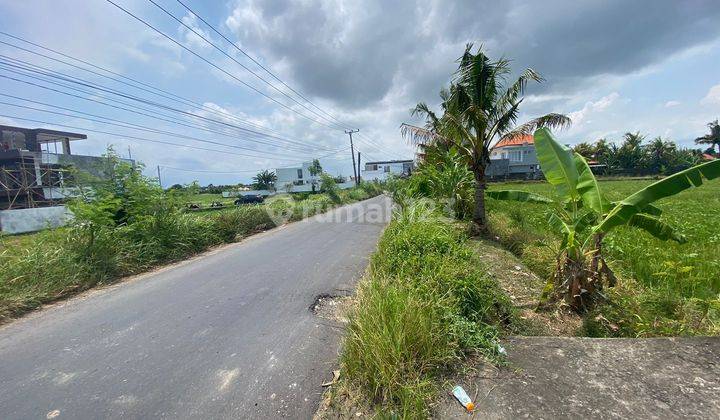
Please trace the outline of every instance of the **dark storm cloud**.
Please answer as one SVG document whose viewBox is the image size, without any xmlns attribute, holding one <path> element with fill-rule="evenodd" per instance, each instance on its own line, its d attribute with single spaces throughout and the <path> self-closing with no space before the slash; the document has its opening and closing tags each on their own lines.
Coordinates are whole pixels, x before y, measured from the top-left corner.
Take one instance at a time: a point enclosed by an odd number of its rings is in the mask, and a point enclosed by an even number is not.
<svg viewBox="0 0 720 420">
<path fill-rule="evenodd" d="M 299 87 L 308 94 L 333 100 L 348 108 L 370 105 L 385 97 L 392 89 L 399 89 L 416 98 L 430 99 L 449 78 L 466 42 L 483 43 L 493 56 L 504 55 L 515 60 L 517 68 L 530 66 L 541 72 L 550 82 L 544 86 L 571 92 L 577 84 L 590 77 L 606 74 L 622 75 L 650 66 L 688 48 L 715 40 L 720 36 L 720 0 L 573 1 L 447 2 L 380 1 L 346 2 L 335 1 L 297 2 L 282 0 L 265 1 L 241 0 L 226 23 L 235 33 L 240 41 L 272 62 L 280 62 Z"/>
</svg>

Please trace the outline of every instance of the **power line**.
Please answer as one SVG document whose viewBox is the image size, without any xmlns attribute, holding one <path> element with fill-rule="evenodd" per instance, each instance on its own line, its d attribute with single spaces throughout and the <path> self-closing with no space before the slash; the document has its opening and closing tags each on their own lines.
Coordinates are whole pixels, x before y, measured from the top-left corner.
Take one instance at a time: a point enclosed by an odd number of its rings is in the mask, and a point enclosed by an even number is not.
<svg viewBox="0 0 720 420">
<path fill-rule="evenodd" d="M 178 133 L 170 132 L 132 123 L 128 123 L 123 121 L 87 113 L 71 110 L 73 112 L 77 114 L 82 114 L 94 116 L 109 121 L 105 121 L 94 118 L 81 117 L 73 114 L 58 112 L 0 101 L 0 104 L 20 108 L 75 118 L 87 121 L 127 128 L 144 132 L 159 134 L 188 139 L 194 141 L 218 145 L 225 147 L 251 151 L 259 153 L 264 153 L 275 155 L 278 153 L 271 152 L 267 152 L 237 145 L 230 145 L 210 140 L 203 139 Z M 0 93 L 3 96 L 7 96 L 23 100 L 24 99 Z M 251 156 L 254 157 L 264 158 L 267 156 Z M 55 107 L 52 105 L 41 103 L 46 106 Z M 38 102 L 36 101 L 28 101 L 31 102 Z"/>
<path fill-rule="evenodd" d="M 294 140 L 267 134 L 203 116 L 165 105 L 146 100 L 94 85 L 81 79 L 73 80 L 73 77 L 50 71 L 50 74 L 20 66 L 0 61 L 0 69 L 34 79 L 40 80 L 78 92 L 93 95 L 93 93 L 61 83 L 9 69 L 2 66 L 8 66 L 39 74 L 85 86 L 104 92 L 153 106 L 212 123 L 238 130 L 245 135 L 274 138 L 284 142 L 305 148 L 317 148 L 330 150 L 324 146 L 310 145 Z M 194 125 L 190 125 L 174 120 L 169 120 L 156 116 L 160 115 L 171 118 L 164 114 L 146 114 L 131 108 L 126 108 L 108 104 L 95 99 L 82 97 L 34 83 L 5 76 L 0 76 L 12 80 L 59 93 L 102 104 L 141 115 L 195 128 L 228 136 L 229 134 Z M 126 102 L 103 97 L 107 100 L 150 112 L 157 112 L 141 107 L 137 107 Z M 264 142 L 259 140 L 247 138 L 243 140 L 278 146 L 277 144 Z M 40 68 L 42 66 L 33 66 Z"/>
<path fill-rule="evenodd" d="M 71 129 L 97 133 L 108 135 L 122 139 L 131 139 L 156 143 L 169 145 L 193 149 L 202 150 L 224 154 L 228 154 L 245 157 L 258 158 L 258 156 L 254 156 L 221 150 L 207 148 L 158 140 L 150 139 L 142 137 L 127 135 L 93 129 L 88 128 L 56 123 L 10 115 L 0 114 L 0 117 L 10 118 L 18 120 L 43 124 Z M 298 161 L 302 161 L 306 159 L 298 159 Z"/>
<path fill-rule="evenodd" d="M 226 117 L 244 124 L 277 133 L 280 133 L 269 127 L 260 125 L 240 118 L 221 109 L 213 108 L 151 85 L 141 81 L 121 74 L 81 59 L 30 41 L 21 37 L 0 31 L 2 35 L 28 44 L 41 49 L 78 62 L 110 74 L 117 76 L 121 79 L 109 76 L 69 62 L 18 46 L 14 44 L 2 41 L 0 43 L 80 70 L 102 77 L 151 94 L 156 95 L 175 102 L 187 104 L 215 115 Z M 317 106 L 291 87 L 236 45 L 186 5 L 178 0 L 182 5 L 212 29 L 259 66 L 274 78 L 314 106 L 327 114 L 336 121 L 341 122 Z M 86 86 L 97 89 L 96 84 L 90 85 L 90 82 L 85 81 L 55 72 L 44 67 L 36 65 L 20 60 L 2 56 L 8 59 L 45 70 L 51 74 L 41 72 L 39 73 L 58 78 L 53 73 L 62 75 L 61 79 L 76 83 L 78 79 Z M 274 138 L 307 147 L 305 144 L 285 138 L 265 133 L 259 133 L 245 127 L 230 125 L 235 129 L 241 130 L 244 134 L 248 134 Z M 391 155 L 388 151 L 378 145 L 378 143 L 363 133 L 360 132 L 358 140 L 384 154 Z M 217 124 L 228 125 L 227 123 L 190 113 L 192 117 L 206 120 Z M 152 105 L 157 106 L 154 102 L 131 96 L 120 94 L 124 97 Z M 195 126 L 194 128 L 230 137 L 232 137 L 226 133 Z M 47 82 L 85 93 L 89 93 L 65 85 L 38 78 Z M 184 112 L 173 108 L 162 105 L 162 109 L 169 109 L 175 112 Z M 245 139 L 263 144 L 269 144 L 258 140 Z M 175 120 L 170 122 L 181 125 L 188 126 Z M 131 112 L 135 111 L 120 107 L 116 107 Z M 110 93 L 118 94 L 119 92 L 113 89 Z M 42 86 L 33 85 L 45 89 L 53 89 Z M 21 67 L 25 70 L 38 72 L 34 70 Z M 142 113 L 137 113 L 141 115 L 155 117 Z M 64 92 L 56 91 L 56 92 L 68 95 Z M 108 107 L 113 105 L 102 103 Z M 79 98 L 86 100 L 92 100 L 88 98 Z M 125 103 L 116 100 L 112 102 Z M 30 82 L 21 81 L 25 84 Z M 124 80 L 133 82 L 129 83 Z M 26 77 L 31 77 L 25 74 Z"/>
<path fill-rule="evenodd" d="M 189 12 L 200 20 L 209 28 L 249 59 L 261 68 L 277 81 L 318 110 L 337 122 L 342 126 L 348 126 L 336 118 L 330 113 L 324 110 L 315 104 L 302 94 L 294 89 L 280 78 L 241 48 L 234 42 L 228 38 L 215 27 L 212 25 L 200 15 L 180 0 L 175 0 L 180 4 Z"/>
<path fill-rule="evenodd" d="M 210 118 L 146 99 L 73 76 L 48 69 L 44 67 L 9 57 L 0 54 L 0 58 L 18 63 L 22 63 L 21 65 L 5 62 L 0 62 L 3 65 L 21 69 L 27 72 L 37 73 L 51 78 L 58 79 L 102 92 L 128 99 L 162 109 L 167 110 L 211 122 L 235 128 L 246 132 L 268 137 L 276 138 L 284 141 L 298 143 L 297 141 L 260 132 L 250 129 Z M 53 83 L 41 78 L 38 79 Z M 61 86 L 68 87 L 67 85 L 60 84 Z"/>
<path fill-rule="evenodd" d="M 149 117 L 150 118 L 168 122 L 179 125 L 204 131 L 213 132 L 230 138 L 237 139 L 237 137 L 229 134 L 214 130 L 209 129 L 199 126 L 184 123 L 175 119 L 162 118 L 156 115 L 144 113 L 133 109 L 106 103 L 106 102 L 91 98 L 87 98 L 37 84 L 0 74 L 0 77 L 15 81 L 21 82 L 33 86 L 45 89 L 72 97 L 89 101 L 110 107 L 127 111 L 133 113 Z M 277 144 L 264 142 L 256 139 L 246 139 L 244 140 L 277 147 Z M 286 145 L 282 145 L 282 147 L 291 148 Z M 124 102 L 116 101 L 122 103 Z"/>
<path fill-rule="evenodd" d="M 120 79 L 113 77 L 70 63 L 66 61 L 24 48 L 14 44 L 0 41 L 0 43 L 62 64 L 102 77 L 115 81 L 139 90 L 177 102 L 203 109 L 214 114 L 219 114 L 245 124 L 261 129 L 280 134 L 280 132 L 269 127 L 263 126 L 250 121 L 241 119 L 234 115 L 223 110 L 216 109 L 168 91 L 161 89 L 139 80 L 121 74 L 89 62 L 33 42 L 18 36 L 13 35 L 6 32 L 0 31 L 1 34 L 14 39 L 78 62 L 119 77 Z M 128 80 L 136 84 L 129 83 L 121 79 Z M 137 87 L 135 84 L 142 85 Z"/>
<path fill-rule="evenodd" d="M 282 95 L 318 117 L 323 119 L 331 124 L 335 124 L 324 116 L 309 108 L 305 105 L 278 88 L 273 84 L 234 58 L 210 40 L 167 10 L 153 0 L 147 0 L 151 3 L 181 25 L 187 29 L 225 56 L 237 64 L 263 82 Z"/>
<path fill-rule="evenodd" d="M 207 59 L 158 29 L 151 24 L 116 3 L 112 0 L 105 0 L 109 3 L 145 25 L 154 31 L 206 63 L 226 75 L 264 97 L 281 106 L 311 121 L 334 130 L 335 128 L 313 118 L 308 116 L 268 95 Z"/>
<path fill-rule="evenodd" d="M 240 118 L 221 109 L 213 108 L 176 94 L 153 86 L 140 80 L 129 77 L 92 63 L 39 44 L 15 35 L 0 31 L 2 35 L 25 43 L 41 49 L 78 62 L 119 77 L 120 79 L 106 75 L 66 61 L 24 48 L 14 44 L 2 41 L 0 43 L 77 69 L 102 77 L 151 94 L 159 96 L 172 101 L 192 106 L 218 116 L 222 116 L 259 129 L 281 134 L 269 127 L 260 125 Z M 272 73 L 213 27 L 205 20 L 186 5 L 178 0 L 182 5 L 227 41 L 267 72 L 305 100 L 307 99 Z M 384 154 L 390 154 L 376 142 L 363 133 L 360 132 L 358 140 L 364 142 L 374 149 Z M 20 60 L 2 56 L 8 59 L 52 72 L 52 70 Z M 286 138 L 265 133 L 258 133 L 258 135 L 275 138 L 282 140 L 294 142 Z M 308 100 L 310 104 L 321 110 L 340 123 L 340 121 Z M 252 133 L 257 133 L 253 130 L 235 126 L 235 128 Z M 211 131 L 218 134 L 227 135 L 226 133 Z M 195 118 L 204 118 L 192 113 Z M 223 125 L 225 123 L 210 119 Z M 128 84 L 125 80 L 133 82 Z M 62 75 L 66 77 L 72 76 Z M 49 81 L 45 82 L 54 83 Z"/>
</svg>

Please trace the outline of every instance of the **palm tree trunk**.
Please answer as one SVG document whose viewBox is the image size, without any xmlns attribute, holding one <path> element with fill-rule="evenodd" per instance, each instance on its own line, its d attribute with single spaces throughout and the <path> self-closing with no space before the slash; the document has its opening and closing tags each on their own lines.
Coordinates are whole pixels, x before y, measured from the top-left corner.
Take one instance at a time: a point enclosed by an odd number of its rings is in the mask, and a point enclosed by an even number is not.
<svg viewBox="0 0 720 420">
<path fill-rule="evenodd" d="M 479 165 L 473 170 L 476 182 L 475 189 L 475 203 L 473 216 L 473 220 L 479 232 L 477 233 L 487 233 L 487 224 L 485 204 L 485 197 L 484 192 L 487 186 L 486 184 L 485 169 L 485 164 Z"/>
</svg>

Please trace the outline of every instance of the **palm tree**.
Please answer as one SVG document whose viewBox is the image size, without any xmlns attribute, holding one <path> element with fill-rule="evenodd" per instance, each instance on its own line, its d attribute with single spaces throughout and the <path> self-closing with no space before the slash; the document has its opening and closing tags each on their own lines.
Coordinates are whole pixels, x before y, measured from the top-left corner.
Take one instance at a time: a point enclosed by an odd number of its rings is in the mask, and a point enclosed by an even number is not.
<svg viewBox="0 0 720 420">
<path fill-rule="evenodd" d="M 710 133 L 695 139 L 695 144 L 709 144 L 712 150 L 717 144 L 718 150 L 718 155 L 720 155 L 720 125 L 717 119 L 716 120 L 707 124 L 707 126 L 710 130 Z"/>
<path fill-rule="evenodd" d="M 258 173 L 253 179 L 256 185 L 256 189 L 270 189 L 274 188 L 274 184 L 277 180 L 277 176 L 275 173 L 268 170 L 265 170 Z"/>
<path fill-rule="evenodd" d="M 587 142 L 582 142 L 577 144 L 573 147 L 573 151 L 583 156 L 587 160 L 591 160 L 595 159 L 595 147 Z"/>
<path fill-rule="evenodd" d="M 668 171 L 672 169 L 674 157 L 676 153 L 676 146 L 674 142 L 668 140 L 664 140 L 660 137 L 655 137 L 645 148 L 645 166 L 651 173 L 655 174 Z"/>
<path fill-rule="evenodd" d="M 639 174 L 643 157 L 642 143 L 646 137 L 638 132 L 634 133 L 628 133 L 630 132 L 624 134 L 624 139 L 622 144 L 617 151 L 616 156 L 618 164 L 623 171 L 628 173 Z"/>
<path fill-rule="evenodd" d="M 564 115 L 552 113 L 529 121 L 519 126 L 515 126 L 518 116 L 524 90 L 529 81 L 539 82 L 543 81 L 542 77 L 532 69 L 526 69 L 517 80 L 508 85 L 506 80 L 511 72 L 510 61 L 502 58 L 494 62 L 482 52 L 482 47 L 473 53 L 472 44 L 468 44 L 463 55 L 459 60 L 459 67 L 449 88 L 441 91 L 442 107 L 443 115 L 437 116 L 425 103 L 419 103 L 411 113 L 425 117 L 426 123 L 425 128 L 402 124 L 401 133 L 415 144 L 443 144 L 450 145 L 460 153 L 473 173 L 475 180 L 475 205 L 472 219 L 481 233 L 487 230 L 485 203 L 486 178 L 485 171 L 490 161 L 490 148 L 499 140 L 529 134 L 539 127 L 559 128 L 570 124 L 570 119 Z"/>
</svg>

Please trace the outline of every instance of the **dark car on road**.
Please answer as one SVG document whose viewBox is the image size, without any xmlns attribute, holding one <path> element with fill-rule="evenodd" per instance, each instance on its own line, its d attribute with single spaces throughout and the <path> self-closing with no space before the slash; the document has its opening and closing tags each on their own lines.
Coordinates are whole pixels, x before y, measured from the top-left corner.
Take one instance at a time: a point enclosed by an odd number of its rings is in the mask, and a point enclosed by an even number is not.
<svg viewBox="0 0 720 420">
<path fill-rule="evenodd" d="M 235 205 L 250 204 L 262 203 L 264 202 L 264 198 L 262 196 L 258 195 L 244 195 L 246 196 L 241 196 L 237 199 L 234 202 Z"/>
</svg>

